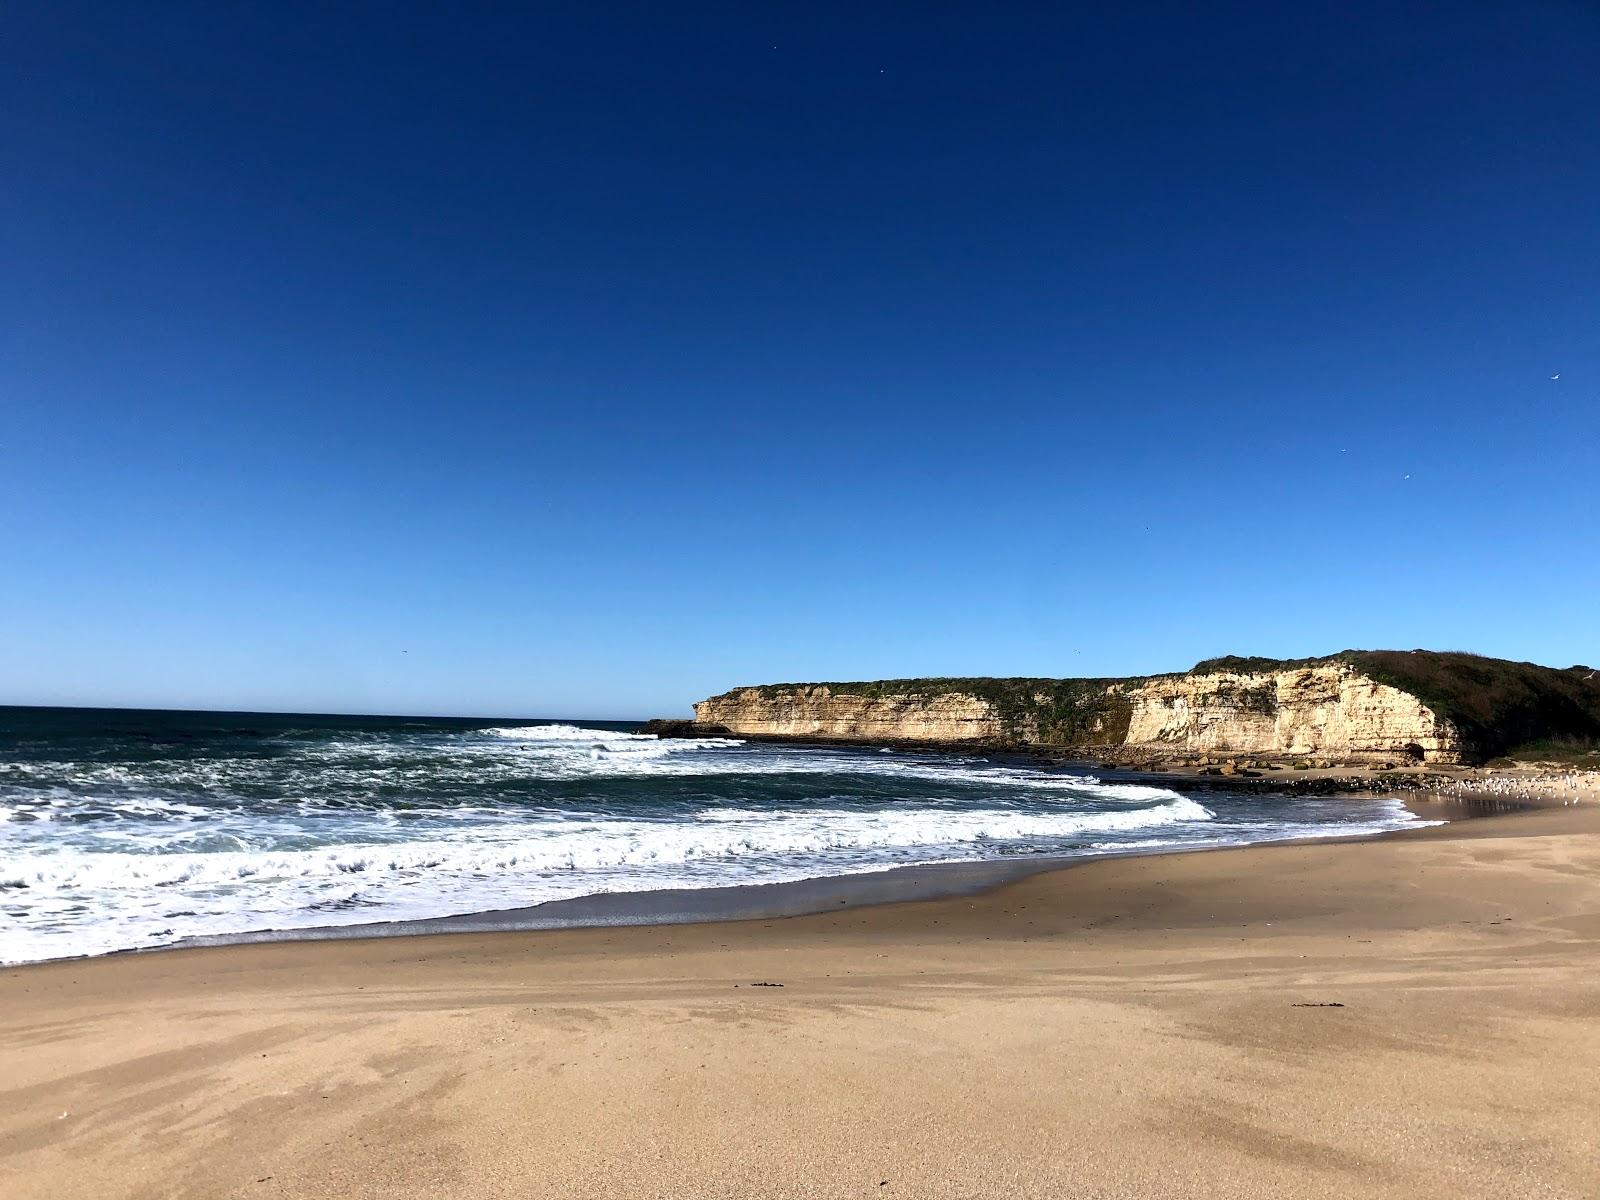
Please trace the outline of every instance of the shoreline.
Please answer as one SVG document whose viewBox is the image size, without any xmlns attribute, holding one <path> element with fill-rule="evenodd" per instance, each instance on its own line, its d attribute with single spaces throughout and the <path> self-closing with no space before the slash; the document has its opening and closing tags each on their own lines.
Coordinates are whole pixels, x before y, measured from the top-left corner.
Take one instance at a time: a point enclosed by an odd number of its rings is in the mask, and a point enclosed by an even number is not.
<svg viewBox="0 0 1600 1200">
<path fill-rule="evenodd" d="M 0 1082 L 0 1175 L 30 1200 L 195 1198 L 369 1200 L 437 1196 L 787 1200 L 794 1196 L 1338 1197 L 1589 1196 L 1600 1186 L 1592 1079 L 1600 1069 L 1600 806 L 1559 805 L 1390 835 L 1088 860 L 967 895 L 776 919 L 211 947 L 49 962 L 0 971 L 0 1029 L 11 1077 Z"/>
<path fill-rule="evenodd" d="M 646 928 L 772 920 L 985 895 L 1016 881 L 1118 859 L 1150 858 L 1327 843 L 1350 844 L 1419 834 L 1459 824 L 1551 807 L 1528 801 L 1405 793 L 1394 797 L 1420 824 L 1384 830 L 1289 837 L 1248 842 L 1103 851 L 1090 854 L 963 860 L 914 864 L 772 882 L 595 893 L 524 906 L 357 924 L 270 929 L 188 937 L 168 944 L 0 965 L 0 971 L 224 947 L 619 928 Z"/>
<path fill-rule="evenodd" d="M 103 924 L 75 937 L 46 935 L 14 946 L 16 965 L 180 948 L 298 940 L 317 941 L 481 931 L 688 923 L 791 916 L 830 909 L 975 893 L 1026 876 L 1104 857 L 1327 838 L 1344 840 L 1391 832 L 1402 798 L 1491 782 L 1489 772 L 1383 771 L 1354 777 L 1344 768 L 1313 768 L 1259 778 L 1251 760 L 1202 770 L 1158 771 L 1060 757 L 1055 753 L 920 744 L 904 748 L 902 760 L 964 770 L 964 764 L 993 764 L 1003 771 L 1022 764 L 1029 775 L 1133 786 L 1132 792 L 1173 797 L 1182 792 L 1193 816 L 1204 817 L 1192 801 L 1210 802 L 1220 820 L 1209 834 L 1200 825 L 1178 837 L 1127 837 L 1127 849 L 1067 833 L 1045 843 L 988 846 L 940 845 L 901 853 L 824 856 L 808 861 L 773 860 L 750 870 L 680 870 L 588 879 L 557 873 L 522 887 L 483 887 L 456 895 L 438 893 L 366 903 L 304 905 L 291 914 L 273 904 L 240 905 L 221 919 L 184 922 L 147 921 L 139 930 Z M 1529 801 L 1526 779 L 1516 789 L 1475 795 L 1472 804 L 1494 811 Z M 839 742 L 847 758 L 867 757 L 890 765 L 890 746 Z M 1371 811 L 1343 813 L 1340 801 L 1294 803 L 1299 797 L 1364 797 Z M 798 745 L 800 769 L 814 769 L 798 739 L 764 739 Z M 153 908 L 156 917 L 179 918 L 196 914 Z M 1468 807 L 1456 803 L 1445 815 L 1471 815 Z M 161 895 L 151 892 L 146 906 L 166 903 Z M 821 753 L 824 769 L 840 754 Z M 1585 777 L 1600 786 L 1600 773 Z M 365 869 L 358 857 L 350 869 Z"/>
<path fill-rule="evenodd" d="M 771 882 L 592 893 L 524 906 L 448 914 L 433 917 L 195 936 L 164 945 L 13 965 L 21 967 L 125 955 L 143 955 L 210 947 L 604 928 L 640 928 L 792 918 L 892 904 L 928 902 L 984 894 L 1031 876 L 1069 870 L 1109 859 L 1142 858 L 1321 843 L 1355 843 L 1412 835 L 1457 824 L 1556 807 L 1550 796 L 1453 794 L 1419 787 L 1328 791 L 1316 785 L 1347 782 L 1343 775 L 1317 775 L 1311 793 L 1281 793 L 1360 797 L 1391 796 L 1421 824 L 1370 832 L 1298 836 L 1250 842 L 1101 851 L 1093 854 L 962 860 L 913 864 Z M 1150 784 L 1160 781 L 1203 790 L 1225 787 L 1233 781 L 1191 774 L 1180 778 L 1120 768 L 1114 781 Z M 1090 770 L 1094 764 L 1070 759 L 1059 765 Z"/>
<path fill-rule="evenodd" d="M 1352 843 L 1415 833 L 1441 825 L 1526 810 L 1528 803 L 1444 801 L 1441 811 L 1418 813 L 1415 793 L 1390 796 L 1421 824 L 1375 831 L 1316 834 L 1207 845 L 1146 847 L 1078 854 L 1055 854 L 919 863 L 769 882 L 592 893 L 529 905 L 396 920 L 259 930 L 187 937 L 166 944 L 0 965 L 1 970 L 200 949 L 267 944 L 341 942 L 379 939 L 605 928 L 643 928 L 790 918 L 894 904 L 927 902 L 986 894 L 1015 881 L 1111 859 L 1142 858 L 1331 842 Z M 1153 783 L 1153 778 L 1117 778 L 1115 782 Z"/>
<path fill-rule="evenodd" d="M 210 946 L 595 928 L 647 927 L 791 918 L 888 904 L 917 903 L 985 894 L 1015 881 L 1111 859 L 1156 857 L 1327 842 L 1353 843 L 1417 833 L 1461 821 L 1476 820 L 1533 810 L 1527 803 L 1487 808 L 1473 803 L 1444 801 L 1442 810 L 1425 816 L 1405 799 L 1395 797 L 1421 824 L 1371 832 L 1296 836 L 1251 842 L 1100 851 L 1095 853 L 917 863 L 848 873 L 760 883 L 599 893 L 548 901 L 541 904 L 398 921 L 264 931 L 190 938 L 166 946 L 114 952 L 143 954 Z"/>
<path fill-rule="evenodd" d="M 194 948 L 284 942 L 315 942 L 444 935 L 481 934 L 596 928 L 658 927 L 792 918 L 892 904 L 917 903 L 985 894 L 1015 881 L 1111 859 L 1157 857 L 1326 842 L 1357 842 L 1419 832 L 1449 820 L 1437 817 L 1422 825 L 1372 832 L 1302 836 L 1243 843 L 1103 851 L 1079 856 L 1041 855 L 1037 857 L 919 863 L 858 872 L 761 883 L 600 893 L 549 901 L 536 905 L 388 922 L 261 931 L 190 938 L 165 946 L 119 951 L 113 954 L 147 954 Z M 1476 813 L 1455 818 L 1472 819 L 1490 814 Z"/>
</svg>

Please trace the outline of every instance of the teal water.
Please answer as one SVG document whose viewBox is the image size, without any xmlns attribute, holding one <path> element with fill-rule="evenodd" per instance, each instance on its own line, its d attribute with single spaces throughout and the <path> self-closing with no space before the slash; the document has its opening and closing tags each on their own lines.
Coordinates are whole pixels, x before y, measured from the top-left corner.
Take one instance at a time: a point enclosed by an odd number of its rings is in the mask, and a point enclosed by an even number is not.
<svg viewBox="0 0 1600 1200">
<path fill-rule="evenodd" d="M 513 907 L 599 893 L 770 882 L 880 870 L 901 865 L 1033 855 L 1064 857 L 1376 832 L 1415 822 L 1394 800 L 1260 796 L 1207 791 L 1202 797 L 1077 769 L 938 753 L 785 746 L 728 739 L 656 740 L 632 723 L 0 708 L 0 961 L 19 962 L 161 945 L 190 937 L 422 918 Z"/>
</svg>

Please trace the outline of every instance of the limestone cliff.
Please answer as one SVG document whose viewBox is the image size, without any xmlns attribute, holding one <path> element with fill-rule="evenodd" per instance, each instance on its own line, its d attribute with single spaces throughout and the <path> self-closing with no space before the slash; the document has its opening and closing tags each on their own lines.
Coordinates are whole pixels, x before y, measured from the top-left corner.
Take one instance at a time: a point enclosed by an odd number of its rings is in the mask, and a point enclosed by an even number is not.
<svg viewBox="0 0 1600 1200">
<path fill-rule="evenodd" d="M 1343 759 L 1412 757 L 1431 762 L 1459 762 L 1463 757 L 1462 737 L 1456 727 L 1410 694 L 1378 682 L 1342 662 L 1280 671 L 1256 673 L 1225 672 L 1149 679 L 1130 687 L 1134 712 L 1124 744 L 1209 752 L 1332 756 Z"/>
<path fill-rule="evenodd" d="M 1001 741 L 1008 736 L 991 703 L 979 697 L 959 692 L 928 693 L 915 691 L 879 696 L 863 695 L 825 684 L 774 688 L 744 688 L 695 704 L 696 723 L 722 726 L 741 734 L 893 741 Z"/>
<path fill-rule="evenodd" d="M 871 741 L 953 742 L 1143 750 L 1151 752 L 1321 756 L 1347 761 L 1412 758 L 1441 763 L 1477 761 L 1537 737 L 1600 738 L 1600 686 L 1586 667 L 1566 671 L 1457 654 L 1347 651 L 1327 658 L 1284 662 L 1255 659 L 1213 659 L 1184 674 L 1122 679 L 937 679 L 759 686 L 736 689 L 696 704 L 696 723 L 745 735 Z"/>
</svg>

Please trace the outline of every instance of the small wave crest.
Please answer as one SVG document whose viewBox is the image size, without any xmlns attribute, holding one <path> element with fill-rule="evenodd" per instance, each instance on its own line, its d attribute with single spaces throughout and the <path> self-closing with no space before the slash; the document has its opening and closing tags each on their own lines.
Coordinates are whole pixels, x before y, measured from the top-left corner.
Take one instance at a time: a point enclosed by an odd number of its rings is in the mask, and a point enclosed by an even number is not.
<svg viewBox="0 0 1600 1200">
<path fill-rule="evenodd" d="M 521 741 L 551 741 L 564 742 L 588 740 L 647 741 L 654 742 L 659 740 L 656 735 L 603 729 L 562 723 L 501 727 L 489 727 L 480 731 L 483 735 Z"/>
<path fill-rule="evenodd" d="M 580 726 L 562 723 L 487 728 L 481 731 L 484 736 L 514 745 L 519 743 L 535 751 L 570 756 L 577 752 L 596 760 L 612 758 L 630 759 L 637 763 L 677 755 L 743 746 L 743 740 L 724 738 L 660 739 L 657 735 Z"/>
<path fill-rule="evenodd" d="M 952 847 L 974 843 L 1142 829 L 1213 818 L 1209 810 L 1192 800 L 1180 797 L 1169 803 L 1141 810 L 1044 814 L 999 810 L 881 809 L 867 812 L 826 808 L 783 814 L 739 809 L 706 809 L 693 823 L 610 820 L 550 820 L 511 836 L 483 831 L 476 838 L 438 839 L 383 845 L 348 845 L 293 851 L 142 854 L 58 852 L 17 856 L 0 866 L 0 889 L 58 890 L 230 885 L 252 879 L 274 882 L 364 874 L 370 877 L 443 871 L 495 877 L 510 872 L 586 870 L 850 849 Z"/>
</svg>

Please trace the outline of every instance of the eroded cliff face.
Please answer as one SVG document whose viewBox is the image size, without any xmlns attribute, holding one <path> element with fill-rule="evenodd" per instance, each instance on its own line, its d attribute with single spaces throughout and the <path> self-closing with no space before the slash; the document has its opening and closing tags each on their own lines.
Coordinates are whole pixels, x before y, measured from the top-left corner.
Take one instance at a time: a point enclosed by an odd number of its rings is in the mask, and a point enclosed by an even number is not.
<svg viewBox="0 0 1600 1200">
<path fill-rule="evenodd" d="M 977 696 L 959 693 L 926 694 L 908 693 L 877 697 L 832 691 L 826 684 L 774 689 L 743 688 L 695 704 L 695 719 L 698 724 L 722 725 L 738 734 L 892 741 L 1002 741 L 1009 737 L 993 705 Z"/>
<path fill-rule="evenodd" d="M 1090 683 L 1064 692 L 1045 681 L 1004 688 L 1005 681 L 982 681 L 990 696 L 952 686 L 958 681 L 912 681 L 866 685 L 796 685 L 738 689 L 696 704 L 696 722 L 748 735 L 874 741 L 985 742 L 1041 745 L 1117 747 L 1176 753 L 1215 753 L 1326 756 L 1343 760 L 1420 757 L 1430 762 L 1461 762 L 1465 749 L 1457 729 L 1408 693 L 1376 681 L 1342 662 L 1267 672 L 1220 672 Z"/>
<path fill-rule="evenodd" d="M 1188 751 L 1256 754 L 1325 755 L 1347 759 L 1420 756 L 1428 762 L 1457 762 L 1464 751 L 1458 731 L 1410 694 L 1378 682 L 1343 664 L 1333 664 L 1268 673 L 1221 673 L 1154 678 L 1129 689 L 1134 708 L 1125 745 Z"/>
</svg>

